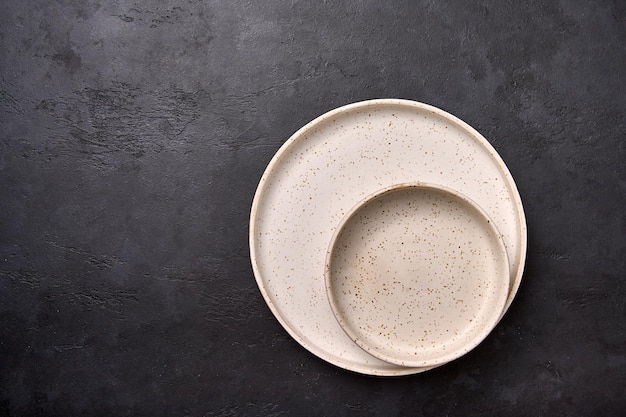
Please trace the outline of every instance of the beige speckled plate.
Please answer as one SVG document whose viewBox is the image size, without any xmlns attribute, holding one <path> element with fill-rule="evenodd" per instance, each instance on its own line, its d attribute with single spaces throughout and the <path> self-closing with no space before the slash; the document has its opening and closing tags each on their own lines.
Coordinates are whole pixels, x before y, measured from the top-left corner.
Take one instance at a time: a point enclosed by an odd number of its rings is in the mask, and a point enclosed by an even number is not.
<svg viewBox="0 0 626 417">
<path fill-rule="evenodd" d="M 339 323 L 354 342 L 373 356 L 397 365 L 419 367 L 439 365 L 458 358 L 478 345 L 497 324 L 507 299 L 510 277 L 507 254 L 499 233 L 487 215 L 469 199 L 455 191 L 431 184 L 415 183 L 392 186 L 370 196 L 358 204 L 344 217 L 331 241 L 327 256 L 325 274 L 329 301 Z"/>
<path fill-rule="evenodd" d="M 452 115 L 431 106 L 406 100 L 384 99 L 356 103 L 336 109 L 317 118 L 296 132 L 279 150 L 269 164 L 261 179 L 253 201 L 250 220 L 250 248 L 252 265 L 259 288 L 272 312 L 291 336 L 312 353 L 337 366 L 360 373 L 387 376 L 413 374 L 430 368 L 398 366 L 381 360 L 367 353 L 348 337 L 336 320 L 327 299 L 324 275 L 324 266 L 328 245 L 340 221 L 349 210 L 366 196 L 393 184 L 420 181 L 442 185 L 461 192 L 480 206 L 493 220 L 503 239 L 509 259 L 511 282 L 506 307 L 510 305 L 520 284 L 526 252 L 527 232 L 521 199 L 508 169 L 488 141 L 468 125 Z"/>
</svg>

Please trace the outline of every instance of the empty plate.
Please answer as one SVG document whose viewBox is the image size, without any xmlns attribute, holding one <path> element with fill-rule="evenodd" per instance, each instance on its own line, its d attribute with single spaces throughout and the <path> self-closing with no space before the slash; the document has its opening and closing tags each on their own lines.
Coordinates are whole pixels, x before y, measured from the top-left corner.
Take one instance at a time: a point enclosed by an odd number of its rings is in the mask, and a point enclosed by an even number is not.
<svg viewBox="0 0 626 417">
<path fill-rule="evenodd" d="M 439 365 L 460 357 L 478 345 L 496 325 L 505 306 L 509 287 L 510 275 L 506 249 L 498 231 L 485 212 L 466 197 L 445 187 L 417 183 L 392 186 L 365 199 L 346 215 L 334 235 L 327 255 L 325 277 L 330 304 L 339 323 L 355 343 L 375 357 L 400 366 L 421 367 Z"/>
</svg>

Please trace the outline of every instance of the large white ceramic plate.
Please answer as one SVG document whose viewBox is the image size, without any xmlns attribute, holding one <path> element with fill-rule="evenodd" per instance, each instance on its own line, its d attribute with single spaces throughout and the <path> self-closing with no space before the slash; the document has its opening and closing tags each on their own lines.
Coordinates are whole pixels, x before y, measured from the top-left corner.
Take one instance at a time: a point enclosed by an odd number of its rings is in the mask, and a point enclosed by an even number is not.
<svg viewBox="0 0 626 417">
<path fill-rule="evenodd" d="M 385 361 L 403 366 L 423 367 L 443 364 L 464 355 L 479 344 L 497 324 L 506 303 L 510 281 L 510 273 L 506 249 L 494 224 L 482 209 L 458 192 L 434 184 L 412 183 L 392 186 L 370 196 L 355 206 L 341 222 L 330 244 L 326 260 L 325 275 L 330 305 L 341 326 L 355 343 L 372 355 Z"/>
<path fill-rule="evenodd" d="M 460 192 L 475 202 L 491 217 L 500 233 L 507 250 L 511 275 L 511 282 L 505 311 L 513 300 L 521 281 L 526 251 L 527 232 L 521 199 L 514 182 L 505 164 L 487 140 L 463 121 L 435 107 L 407 100 L 382 99 L 351 104 L 326 113 L 298 130 L 279 150 L 269 164 L 261 179 L 252 204 L 249 239 L 252 265 L 259 288 L 272 312 L 292 337 L 315 355 L 337 366 L 359 373 L 388 376 L 414 374 L 430 368 L 410 368 L 388 363 L 370 355 L 351 340 L 335 319 L 326 295 L 324 268 L 327 249 L 336 228 L 346 213 L 366 196 L 394 184 L 419 181 L 441 185 Z"/>
</svg>

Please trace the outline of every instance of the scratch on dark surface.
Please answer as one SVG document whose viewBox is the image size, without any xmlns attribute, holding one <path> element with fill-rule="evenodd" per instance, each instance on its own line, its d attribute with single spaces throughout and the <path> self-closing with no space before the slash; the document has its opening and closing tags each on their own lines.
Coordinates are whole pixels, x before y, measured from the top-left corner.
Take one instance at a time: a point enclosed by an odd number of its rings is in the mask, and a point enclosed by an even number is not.
<svg viewBox="0 0 626 417">
<path fill-rule="evenodd" d="M 101 270 L 109 269 L 114 265 L 126 264 L 128 261 L 113 256 L 97 255 L 75 247 L 62 245 L 52 241 L 46 241 L 47 244 L 57 249 L 81 256 L 82 260 Z"/>
<path fill-rule="evenodd" d="M 130 303 L 140 302 L 135 291 L 125 290 L 106 290 L 102 291 L 94 290 L 91 292 L 60 292 L 59 296 L 66 298 L 71 306 L 72 305 L 82 307 L 98 307 L 118 313 L 120 312 L 122 307 Z"/>
<path fill-rule="evenodd" d="M 133 8 L 129 8 L 126 13 L 117 15 L 118 18 L 127 23 L 137 22 L 141 24 L 149 25 L 150 28 L 155 28 L 159 25 L 164 23 L 167 24 L 174 24 L 180 20 L 183 9 L 177 6 L 176 6 L 162 10 L 153 10 Z"/>
<path fill-rule="evenodd" d="M 151 276 L 151 279 L 166 282 L 197 283 L 206 283 L 211 281 L 225 269 L 235 271 L 242 268 L 242 264 L 248 267 L 248 258 L 244 256 L 231 256 L 227 258 L 221 258 L 209 255 L 205 255 L 197 258 L 193 266 L 162 266 L 157 274 Z"/>
<path fill-rule="evenodd" d="M 63 345 L 54 345 L 53 349 L 58 352 L 62 352 L 79 349 L 82 349 L 86 347 L 85 345 L 73 344 L 67 344 Z"/>
<path fill-rule="evenodd" d="M 12 270 L 8 271 L 4 270 L 0 270 L 0 277 L 4 277 L 9 278 L 15 287 L 18 283 L 24 285 L 33 289 L 37 289 L 40 287 L 42 278 L 40 275 L 31 271 L 21 270 Z"/>
<path fill-rule="evenodd" d="M 607 294 L 602 292 L 595 286 L 587 285 L 589 286 L 577 286 L 565 289 L 557 290 L 557 297 L 561 304 L 568 307 L 586 307 L 599 302 L 603 299 L 607 298 Z"/>
<path fill-rule="evenodd" d="M 355 73 L 350 73 L 345 70 L 342 66 L 334 62 L 330 62 L 326 64 L 329 67 L 335 68 L 344 78 L 354 78 L 358 77 L 359 74 Z"/>
<path fill-rule="evenodd" d="M 567 253 L 558 251 L 555 249 L 550 249 L 543 251 L 539 252 L 539 255 L 544 258 L 547 259 L 563 261 L 564 260 L 568 260 L 571 256 Z"/>
<path fill-rule="evenodd" d="M 287 411 L 280 410 L 279 404 L 258 402 L 250 403 L 251 402 L 241 405 L 233 405 L 225 406 L 218 410 L 205 414 L 205 417 L 229 417 L 240 416 L 250 414 L 269 417 L 276 417 L 286 415 Z"/>
<path fill-rule="evenodd" d="M 152 278 L 159 281 L 179 282 L 188 283 L 192 283 L 199 282 L 197 278 L 191 275 L 186 275 L 178 276 L 180 275 L 175 276 L 171 275 L 165 275 L 161 276 L 156 276 Z"/>
<path fill-rule="evenodd" d="M 0 108 L 10 113 L 22 115 L 24 114 L 24 110 L 22 106 L 19 101 L 14 98 L 11 94 L 4 90 L 0 90 Z"/>
</svg>

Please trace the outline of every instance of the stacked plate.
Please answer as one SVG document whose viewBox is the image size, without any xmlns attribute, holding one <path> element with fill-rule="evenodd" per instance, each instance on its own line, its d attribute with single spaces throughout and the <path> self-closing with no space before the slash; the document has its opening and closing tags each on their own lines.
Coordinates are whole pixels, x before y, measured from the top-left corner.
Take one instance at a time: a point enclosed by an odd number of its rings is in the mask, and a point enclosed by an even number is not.
<svg viewBox="0 0 626 417">
<path fill-rule="evenodd" d="M 511 303 L 520 284 L 526 252 L 526 227 L 521 199 L 508 169 L 488 141 L 463 121 L 433 106 L 406 100 L 384 99 L 357 103 L 338 108 L 310 122 L 293 135 L 274 156 L 261 179 L 253 202 L 250 223 L 250 250 L 255 277 L 268 306 L 289 334 L 313 354 L 342 368 L 365 374 L 389 376 L 419 373 L 458 358 L 479 344 L 495 327 Z"/>
</svg>

